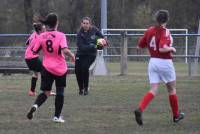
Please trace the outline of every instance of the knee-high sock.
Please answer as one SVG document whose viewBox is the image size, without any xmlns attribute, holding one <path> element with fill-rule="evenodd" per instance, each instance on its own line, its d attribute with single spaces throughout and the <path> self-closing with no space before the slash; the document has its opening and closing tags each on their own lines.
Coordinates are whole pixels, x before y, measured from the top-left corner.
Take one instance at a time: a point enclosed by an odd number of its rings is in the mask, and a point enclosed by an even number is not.
<svg viewBox="0 0 200 134">
<path fill-rule="evenodd" d="M 33 92 L 35 92 L 36 85 L 37 79 L 36 77 L 32 77 L 31 82 L 31 89 L 29 89 Z"/>
<path fill-rule="evenodd" d="M 60 115 L 63 107 L 64 99 L 64 95 L 58 95 L 60 94 L 56 95 L 55 102 L 55 115 L 53 115 L 59 118 Z"/>
<path fill-rule="evenodd" d="M 39 107 L 46 101 L 47 97 L 44 93 L 43 93 L 39 94 L 39 95 L 36 100 L 34 104 L 35 104 Z"/>
<path fill-rule="evenodd" d="M 140 102 L 139 107 L 142 112 L 144 111 L 146 107 L 151 101 L 154 97 L 154 96 L 151 92 L 147 92 L 144 96 L 142 100 Z"/>
<path fill-rule="evenodd" d="M 178 98 L 176 94 L 172 95 L 169 95 L 169 100 L 170 104 L 173 114 L 174 117 L 178 117 L 179 113 L 178 108 Z"/>
</svg>

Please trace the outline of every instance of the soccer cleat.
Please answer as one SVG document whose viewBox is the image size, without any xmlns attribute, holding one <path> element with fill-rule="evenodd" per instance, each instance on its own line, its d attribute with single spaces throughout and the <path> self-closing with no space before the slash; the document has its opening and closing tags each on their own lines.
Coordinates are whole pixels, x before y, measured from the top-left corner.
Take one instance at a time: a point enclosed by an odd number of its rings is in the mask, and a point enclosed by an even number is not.
<svg viewBox="0 0 200 134">
<path fill-rule="evenodd" d="M 34 92 L 30 90 L 28 93 L 29 96 L 36 96 L 36 92 Z"/>
<path fill-rule="evenodd" d="M 51 91 L 50 94 L 50 96 L 55 96 L 57 94 L 55 92 Z"/>
<path fill-rule="evenodd" d="M 28 114 L 27 113 L 27 117 L 30 121 L 33 117 L 34 115 L 34 113 L 37 109 L 37 106 L 33 105 L 30 110 Z"/>
<path fill-rule="evenodd" d="M 174 123 L 178 123 L 180 120 L 184 119 L 185 115 L 184 113 L 179 113 L 179 116 L 178 117 L 174 117 L 173 120 Z"/>
<path fill-rule="evenodd" d="M 55 116 L 53 118 L 53 122 L 58 123 L 64 123 L 65 121 L 62 117 L 61 115 L 59 118 Z"/>
<path fill-rule="evenodd" d="M 134 111 L 135 115 L 135 119 L 138 125 L 142 126 L 143 125 L 142 114 L 141 110 L 139 109 L 137 109 Z"/>
</svg>

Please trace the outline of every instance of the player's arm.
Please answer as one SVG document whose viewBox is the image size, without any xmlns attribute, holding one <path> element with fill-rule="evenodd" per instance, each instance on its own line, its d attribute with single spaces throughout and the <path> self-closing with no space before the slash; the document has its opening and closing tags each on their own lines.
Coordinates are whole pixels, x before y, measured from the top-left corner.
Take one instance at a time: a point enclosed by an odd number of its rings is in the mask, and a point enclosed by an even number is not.
<svg viewBox="0 0 200 134">
<path fill-rule="evenodd" d="M 75 57 L 73 53 L 68 49 L 68 45 L 66 36 L 63 34 L 63 37 L 61 39 L 60 46 L 63 53 L 70 57 L 71 61 L 74 62 L 75 62 Z"/>
<path fill-rule="evenodd" d="M 31 42 L 33 38 L 33 34 L 31 34 L 27 40 L 25 44 L 25 46 L 28 46 Z"/>
<path fill-rule="evenodd" d="M 85 43 L 84 39 L 81 37 L 81 34 L 78 34 L 77 37 L 77 47 L 82 51 L 87 52 L 91 50 L 95 49 L 96 45 L 97 44 L 91 43 L 87 44 L 89 45 L 84 45 Z"/>
<path fill-rule="evenodd" d="M 144 36 L 142 36 L 139 40 L 137 47 L 137 49 L 139 49 L 147 47 L 147 37 L 146 39 L 147 33 L 145 32 Z"/>
<path fill-rule="evenodd" d="M 39 38 L 35 43 L 34 47 L 32 49 L 33 54 L 35 54 L 39 53 L 39 52 L 42 48 Z"/>
<path fill-rule="evenodd" d="M 25 46 L 28 46 L 30 43 L 30 39 L 28 39 L 25 44 Z"/>
<path fill-rule="evenodd" d="M 104 36 L 98 28 L 96 28 L 96 32 L 97 30 L 96 35 L 97 36 L 100 38 L 102 38 L 106 41 L 106 45 L 108 45 L 108 41 L 107 38 L 104 37 Z"/>
<path fill-rule="evenodd" d="M 176 49 L 174 47 L 170 47 L 166 45 L 165 44 L 163 48 L 159 48 L 159 52 L 163 53 L 172 52 L 176 52 Z"/>
<path fill-rule="evenodd" d="M 159 45 L 159 52 L 163 53 L 172 52 L 176 52 L 176 49 L 173 47 L 168 45 L 171 44 L 172 41 L 170 33 L 167 29 L 166 31 L 161 34 Z"/>
<path fill-rule="evenodd" d="M 64 54 L 65 54 L 70 57 L 70 58 L 72 62 L 75 62 L 75 57 L 73 53 L 67 48 L 63 48 L 62 50 Z"/>
<path fill-rule="evenodd" d="M 94 27 L 96 31 L 96 36 L 98 36 L 100 38 L 104 38 L 104 36 L 98 28 Z"/>
</svg>

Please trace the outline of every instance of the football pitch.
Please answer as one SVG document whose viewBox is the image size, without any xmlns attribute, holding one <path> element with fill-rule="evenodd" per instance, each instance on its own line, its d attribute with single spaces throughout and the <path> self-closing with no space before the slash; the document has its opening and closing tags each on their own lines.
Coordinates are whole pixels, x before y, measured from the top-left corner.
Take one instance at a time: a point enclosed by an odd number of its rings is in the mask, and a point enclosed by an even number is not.
<svg viewBox="0 0 200 134">
<path fill-rule="evenodd" d="M 125 76 L 119 76 L 119 64 L 115 63 L 107 65 L 111 73 L 107 76 L 92 76 L 90 79 L 90 94 L 87 96 L 79 96 L 75 75 L 73 74 L 68 75 L 67 80 L 67 87 L 65 91 L 65 101 L 62 114 L 66 122 L 63 124 L 57 124 L 52 121 L 52 119 L 54 112 L 54 97 L 49 97 L 47 101 L 37 111 L 33 120 L 27 120 L 26 115 L 31 105 L 34 101 L 36 97 L 30 97 L 27 95 L 30 85 L 31 74 L 16 74 L 4 76 L 0 74 L 0 134 L 200 134 L 200 77 L 191 78 L 187 76 L 187 65 L 183 63 L 177 63 L 175 64 L 177 75 L 177 92 L 179 99 L 180 110 L 185 112 L 186 116 L 184 120 L 177 124 L 172 123 L 172 119 L 171 110 L 168 101 L 168 95 L 164 85 L 162 83 L 159 88 L 159 93 L 147 108 L 143 115 L 144 119 L 144 126 L 141 127 L 136 124 L 133 111 L 137 106 L 144 93 L 149 90 L 149 84 L 146 72 L 147 63 L 129 63 L 129 75 Z M 38 81 L 36 91 L 39 91 L 40 81 Z"/>
</svg>

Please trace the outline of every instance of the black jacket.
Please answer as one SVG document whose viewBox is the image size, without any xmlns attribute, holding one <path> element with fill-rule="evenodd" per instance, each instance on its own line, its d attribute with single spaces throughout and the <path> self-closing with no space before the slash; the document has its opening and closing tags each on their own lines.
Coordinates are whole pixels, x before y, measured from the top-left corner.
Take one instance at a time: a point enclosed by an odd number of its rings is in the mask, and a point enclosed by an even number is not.
<svg viewBox="0 0 200 134">
<path fill-rule="evenodd" d="M 84 32 L 83 28 L 82 30 L 81 28 L 77 35 L 77 53 L 75 54 L 80 55 L 96 55 L 97 49 L 96 50 L 97 39 L 99 38 L 103 38 L 103 36 L 101 32 L 95 27 L 91 27 L 88 32 Z"/>
</svg>

